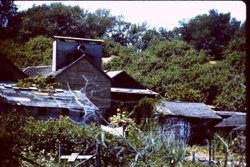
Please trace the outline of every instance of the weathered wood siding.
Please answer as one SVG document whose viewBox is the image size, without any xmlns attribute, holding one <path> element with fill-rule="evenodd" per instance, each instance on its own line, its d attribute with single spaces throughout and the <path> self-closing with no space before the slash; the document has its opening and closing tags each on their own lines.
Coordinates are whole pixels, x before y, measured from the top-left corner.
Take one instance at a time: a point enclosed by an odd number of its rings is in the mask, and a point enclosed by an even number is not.
<svg viewBox="0 0 250 167">
<path fill-rule="evenodd" d="M 61 83 L 63 89 L 68 89 L 67 83 L 69 83 L 71 89 L 76 90 L 84 89 L 82 90 L 86 92 L 87 97 L 100 109 L 105 110 L 111 107 L 111 80 L 109 80 L 107 76 L 99 70 L 85 58 L 84 57 L 75 63 L 71 66 L 55 77 L 55 81 Z"/>
</svg>

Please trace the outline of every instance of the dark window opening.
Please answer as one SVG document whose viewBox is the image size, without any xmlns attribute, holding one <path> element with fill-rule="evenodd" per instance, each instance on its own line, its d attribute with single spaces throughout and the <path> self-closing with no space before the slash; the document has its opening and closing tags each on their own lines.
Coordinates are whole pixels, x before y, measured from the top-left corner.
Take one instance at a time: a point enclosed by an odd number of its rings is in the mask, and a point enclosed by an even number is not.
<svg viewBox="0 0 250 167">
<path fill-rule="evenodd" d="M 69 110 L 65 108 L 63 108 L 62 111 L 62 115 L 64 116 L 68 116 L 69 114 Z"/>
<path fill-rule="evenodd" d="M 41 116 L 45 116 L 46 114 L 46 109 L 44 108 L 38 108 L 38 115 Z"/>
<path fill-rule="evenodd" d="M 83 117 L 85 115 L 84 111 L 81 111 L 80 113 L 80 117 Z"/>
</svg>

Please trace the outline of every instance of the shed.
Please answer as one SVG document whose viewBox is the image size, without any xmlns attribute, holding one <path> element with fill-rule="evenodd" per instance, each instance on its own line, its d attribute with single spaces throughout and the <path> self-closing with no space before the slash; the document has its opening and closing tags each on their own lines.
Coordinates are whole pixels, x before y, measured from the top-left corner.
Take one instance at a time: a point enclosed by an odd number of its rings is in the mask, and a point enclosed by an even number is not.
<svg viewBox="0 0 250 167">
<path fill-rule="evenodd" d="M 188 102 L 181 102 L 165 101 L 161 101 L 160 103 L 155 106 L 155 111 L 161 115 L 161 119 L 159 120 L 160 124 L 164 124 L 167 121 L 172 120 L 170 119 L 179 120 L 181 122 L 185 122 L 190 125 L 190 129 L 191 133 L 189 141 L 190 144 L 204 144 L 205 140 L 205 139 L 209 139 L 213 136 L 210 135 L 213 134 L 213 129 L 214 125 L 221 121 L 221 117 L 216 114 L 214 110 L 213 110 L 205 104 L 204 103 Z M 180 123 L 177 120 L 176 124 Z"/>
<path fill-rule="evenodd" d="M 222 119 L 224 120 L 215 126 L 217 132 L 218 132 L 225 137 L 230 137 L 232 139 L 236 137 L 237 137 L 238 133 L 241 132 L 246 132 L 246 113 L 234 113 L 228 118 Z"/>
<path fill-rule="evenodd" d="M 55 78 L 55 82 L 57 82 L 61 84 L 63 89 L 66 89 L 79 90 L 86 94 L 86 95 L 100 110 L 105 111 L 111 107 L 111 79 L 98 67 L 86 56 L 84 55 L 79 58 L 70 64 L 52 73 L 51 75 Z"/>
<path fill-rule="evenodd" d="M 112 79 L 111 96 L 112 102 L 112 106 L 115 110 L 119 105 L 124 105 L 126 108 L 131 109 L 138 103 L 138 101 L 145 97 L 154 98 L 159 94 L 149 89 L 148 89 L 144 86 L 138 82 L 132 77 L 122 70 L 118 70 L 116 71 L 107 71 L 106 74 Z"/>
<path fill-rule="evenodd" d="M 40 90 L 33 88 L 22 88 L 14 87 L 10 85 L 0 84 L 0 94 L 1 112 L 7 110 L 14 110 L 21 109 L 26 110 L 29 114 L 37 119 L 45 120 L 49 118 L 57 118 L 61 115 L 68 115 L 74 122 L 79 123 L 84 123 L 91 120 L 95 119 L 95 112 L 98 112 L 99 109 L 87 98 L 85 94 L 79 91 L 58 90 L 52 91 L 44 90 Z"/>
<path fill-rule="evenodd" d="M 111 106 L 111 79 L 101 70 L 102 46 L 103 40 L 95 39 L 91 39 L 70 37 L 58 36 L 54 36 L 55 39 L 53 43 L 53 51 L 52 72 L 47 75 L 52 75 L 55 79 L 55 81 L 61 84 L 63 89 L 79 90 L 86 94 L 86 95 L 101 111 L 105 113 Z"/>
<path fill-rule="evenodd" d="M 221 122 L 214 127 L 221 128 L 233 128 L 231 129 L 244 125 L 246 125 L 246 114 L 234 114 L 228 118 L 225 119 Z"/>
</svg>

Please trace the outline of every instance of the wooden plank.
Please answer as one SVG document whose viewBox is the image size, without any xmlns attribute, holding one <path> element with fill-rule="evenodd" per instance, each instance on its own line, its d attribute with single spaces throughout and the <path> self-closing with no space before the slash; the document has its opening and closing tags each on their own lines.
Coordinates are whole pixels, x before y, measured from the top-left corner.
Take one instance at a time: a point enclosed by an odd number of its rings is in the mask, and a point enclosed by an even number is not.
<svg viewBox="0 0 250 167">
<path fill-rule="evenodd" d="M 78 156 L 80 154 L 78 153 L 72 153 L 68 159 L 68 162 L 74 162 Z"/>
<path fill-rule="evenodd" d="M 54 38 L 58 39 L 62 39 L 73 40 L 80 41 L 95 42 L 99 42 L 103 43 L 105 41 L 100 39 L 96 39 L 82 38 L 72 37 L 58 36 L 54 36 Z"/>
<path fill-rule="evenodd" d="M 69 159 L 70 157 L 70 155 L 64 155 L 60 156 L 60 159 Z"/>
<path fill-rule="evenodd" d="M 93 155 L 80 155 L 76 158 L 79 159 L 89 159 L 93 157 Z"/>
<path fill-rule="evenodd" d="M 75 158 L 78 159 L 82 160 L 85 159 L 89 159 L 93 157 L 93 155 L 79 155 Z M 62 159 L 68 159 L 72 156 L 70 155 L 63 155 L 59 158 Z"/>
</svg>

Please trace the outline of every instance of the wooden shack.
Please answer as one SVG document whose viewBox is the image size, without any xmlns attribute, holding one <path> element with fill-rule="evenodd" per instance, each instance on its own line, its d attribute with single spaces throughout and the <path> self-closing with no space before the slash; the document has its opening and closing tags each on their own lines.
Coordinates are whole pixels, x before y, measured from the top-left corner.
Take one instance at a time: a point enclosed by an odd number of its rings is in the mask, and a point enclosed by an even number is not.
<svg viewBox="0 0 250 167">
<path fill-rule="evenodd" d="M 114 109 L 120 106 L 125 106 L 126 108 L 131 110 L 138 102 L 140 100 L 145 97 L 154 98 L 159 94 L 149 89 L 148 89 L 137 81 L 123 70 L 118 70 L 116 71 L 107 71 L 106 74 L 112 79 L 111 96 L 112 102 L 112 106 Z"/>
<path fill-rule="evenodd" d="M 55 78 L 55 81 L 61 84 L 63 89 L 79 90 L 86 94 L 86 95 L 102 112 L 106 112 L 111 106 L 111 79 L 103 72 L 101 68 L 102 46 L 102 40 L 87 39 L 81 38 L 65 37 L 55 36 L 55 39 L 53 47 L 53 54 L 52 71 L 51 75 Z"/>
<path fill-rule="evenodd" d="M 232 139 L 236 137 L 238 132 L 242 132 L 245 133 L 246 131 L 246 113 L 240 112 L 221 111 L 220 111 L 215 112 L 219 115 L 221 115 L 223 118 L 223 120 L 215 126 L 216 131 L 221 135 L 225 136 L 223 137 L 228 137 Z"/>
<path fill-rule="evenodd" d="M 53 77 L 54 77 L 56 82 L 60 83 L 63 89 L 70 90 L 70 89 L 75 90 L 79 90 L 84 93 L 85 93 L 88 98 L 101 110 L 105 110 L 110 108 L 111 106 L 111 95 L 110 91 L 111 87 L 111 81 L 109 77 L 101 70 L 94 64 L 89 59 L 87 56 L 83 56 L 78 59 L 69 65 L 53 73 Z"/>
<path fill-rule="evenodd" d="M 183 102 L 165 101 L 161 101 L 160 103 L 156 105 L 155 110 L 155 111 L 161 115 L 159 122 L 161 124 L 166 125 L 165 123 L 170 121 L 172 122 L 174 121 L 176 126 L 184 124 L 190 126 L 190 133 L 189 144 L 206 144 L 206 139 L 210 139 L 213 135 L 214 130 L 214 126 L 219 122 L 221 121 L 221 117 L 216 114 L 215 111 L 210 108 L 205 104 L 204 103 L 190 102 Z"/>
</svg>

